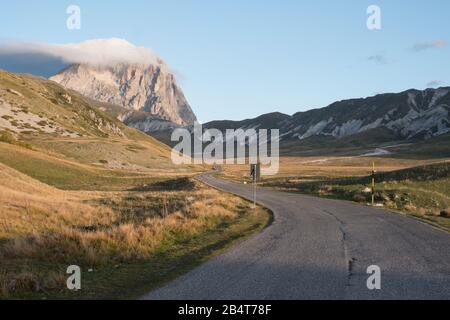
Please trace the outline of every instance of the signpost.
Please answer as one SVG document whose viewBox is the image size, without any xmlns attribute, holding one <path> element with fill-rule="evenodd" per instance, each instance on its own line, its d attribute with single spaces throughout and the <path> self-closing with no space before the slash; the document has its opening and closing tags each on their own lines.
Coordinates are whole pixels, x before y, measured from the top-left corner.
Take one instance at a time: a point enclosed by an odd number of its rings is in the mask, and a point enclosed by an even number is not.
<svg viewBox="0 0 450 320">
<path fill-rule="evenodd" d="M 259 180 L 260 176 L 260 165 L 259 163 L 257 164 L 251 164 L 250 167 L 250 176 L 252 177 L 253 185 L 253 208 L 256 208 L 256 195 L 257 181 Z"/>
</svg>

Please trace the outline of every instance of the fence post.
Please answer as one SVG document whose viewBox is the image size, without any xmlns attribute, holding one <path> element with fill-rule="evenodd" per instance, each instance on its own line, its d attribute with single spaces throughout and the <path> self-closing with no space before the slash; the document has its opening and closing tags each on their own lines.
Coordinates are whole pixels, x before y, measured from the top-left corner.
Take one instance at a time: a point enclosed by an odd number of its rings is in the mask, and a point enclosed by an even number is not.
<svg viewBox="0 0 450 320">
<path fill-rule="evenodd" d="M 375 167 L 375 162 L 373 162 L 372 179 L 372 206 L 375 206 L 375 172 L 376 174 Z"/>
</svg>

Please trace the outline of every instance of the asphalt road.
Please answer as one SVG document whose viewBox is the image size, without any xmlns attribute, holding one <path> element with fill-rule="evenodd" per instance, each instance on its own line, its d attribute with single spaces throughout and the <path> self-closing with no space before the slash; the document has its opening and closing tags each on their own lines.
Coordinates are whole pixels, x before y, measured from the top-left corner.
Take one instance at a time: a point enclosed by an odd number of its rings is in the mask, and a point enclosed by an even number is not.
<svg viewBox="0 0 450 320">
<path fill-rule="evenodd" d="M 264 189 L 258 189 L 258 203 L 271 209 L 275 216 L 274 223 L 264 231 L 173 281 L 165 286 L 146 295 L 143 299 L 173 299 L 208 300 L 239 299 L 245 300 L 298 299 L 450 299 L 450 233 L 435 228 L 406 216 L 350 203 Z M 219 189 L 252 199 L 252 186 L 224 181 L 205 175 L 200 180 Z M 381 290 L 369 290 L 366 283 L 369 276 L 366 268 L 375 264 L 381 268 Z"/>
</svg>

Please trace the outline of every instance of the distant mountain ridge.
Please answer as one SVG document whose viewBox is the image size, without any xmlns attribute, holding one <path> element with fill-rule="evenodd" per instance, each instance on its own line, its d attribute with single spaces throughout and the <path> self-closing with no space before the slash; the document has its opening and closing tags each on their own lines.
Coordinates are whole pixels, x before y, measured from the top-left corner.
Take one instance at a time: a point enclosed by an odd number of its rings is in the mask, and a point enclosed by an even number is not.
<svg viewBox="0 0 450 320">
<path fill-rule="evenodd" d="M 161 61 L 158 65 L 118 64 L 111 66 L 95 66 L 84 64 L 74 64 L 49 79 L 71 89 L 77 91 L 85 96 L 98 101 L 118 105 L 128 110 L 134 110 L 147 113 L 149 116 L 156 117 L 181 125 L 189 125 L 195 122 L 196 118 L 181 89 L 177 84 L 174 75 L 169 71 L 167 66 Z"/>
<path fill-rule="evenodd" d="M 344 100 L 333 103 L 326 107 L 289 115 L 277 112 L 262 115 L 256 118 L 239 121 L 222 120 L 209 122 L 202 125 L 205 129 L 214 128 L 224 131 L 228 129 L 279 129 L 282 148 L 293 148 L 305 150 L 311 148 L 329 148 L 337 146 L 351 147 L 393 142 L 397 143 L 427 141 L 450 133 L 450 86 L 441 88 L 420 90 L 412 89 L 397 93 L 380 94 L 373 97 Z M 93 67 L 85 65 L 74 65 L 51 79 L 88 97 L 112 105 L 104 110 L 124 122 L 127 126 L 135 128 L 148 134 L 171 146 L 170 136 L 173 130 L 182 127 L 191 128 L 196 118 L 172 75 L 164 65 L 158 66 L 117 65 L 116 67 Z"/>
<path fill-rule="evenodd" d="M 334 103 L 324 108 L 311 110 L 297 113 L 291 116 L 280 113 L 272 113 L 263 115 L 256 118 L 239 121 L 214 121 L 204 124 L 205 128 L 230 129 L 248 129 L 252 128 L 265 129 L 280 129 L 281 140 L 303 140 L 314 137 L 329 137 L 340 139 L 374 130 L 383 130 L 400 140 L 421 140 L 439 136 L 450 132 L 450 87 L 444 87 L 437 89 L 427 89 L 422 91 L 413 89 L 398 93 L 383 94 L 367 98 L 345 100 Z"/>
</svg>

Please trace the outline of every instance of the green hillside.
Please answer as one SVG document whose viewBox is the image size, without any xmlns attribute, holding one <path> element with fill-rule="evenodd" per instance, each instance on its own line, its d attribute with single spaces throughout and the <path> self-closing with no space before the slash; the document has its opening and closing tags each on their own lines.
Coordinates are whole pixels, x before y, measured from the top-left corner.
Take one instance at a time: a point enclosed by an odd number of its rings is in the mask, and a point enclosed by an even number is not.
<svg viewBox="0 0 450 320">
<path fill-rule="evenodd" d="M 72 189 L 76 188 L 95 189 L 129 184 L 136 179 L 167 177 L 174 175 L 192 174 L 203 168 L 191 166 L 176 166 L 172 164 L 168 147 L 142 132 L 129 128 L 115 118 L 104 112 L 105 104 L 95 102 L 80 95 L 73 91 L 68 91 L 51 81 L 29 75 L 21 75 L 0 71 L 0 143 L 0 161 L 24 173 L 57 187 Z"/>
</svg>

